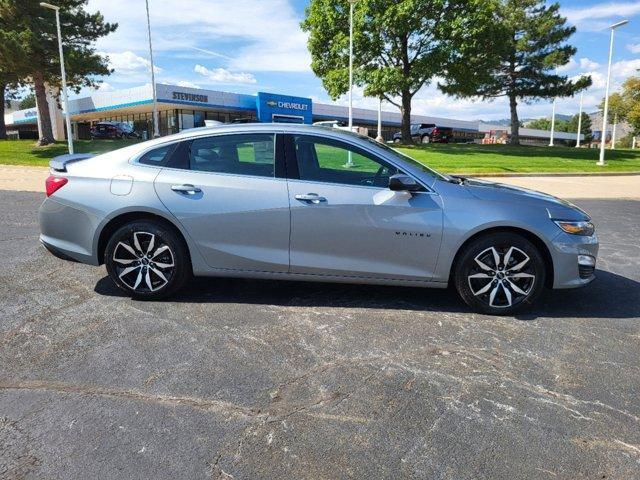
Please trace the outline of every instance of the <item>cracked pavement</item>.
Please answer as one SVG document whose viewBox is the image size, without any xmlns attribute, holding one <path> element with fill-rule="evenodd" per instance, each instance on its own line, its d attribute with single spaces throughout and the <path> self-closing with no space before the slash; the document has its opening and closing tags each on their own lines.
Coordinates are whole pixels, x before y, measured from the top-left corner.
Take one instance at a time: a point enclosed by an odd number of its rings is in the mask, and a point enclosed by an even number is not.
<svg viewBox="0 0 640 480">
<path fill-rule="evenodd" d="M 125 478 L 253 478 L 598 479 L 640 478 L 640 201 L 584 200 L 576 202 L 592 214 L 602 243 L 597 281 L 583 290 L 547 292 L 536 309 L 517 317 L 491 317 L 470 313 L 452 291 L 363 286 L 198 278 L 172 302 L 138 302 L 121 296 L 106 278 L 105 270 L 57 260 L 39 247 L 36 211 L 42 194 L 0 191 L 0 257 L 4 265 L 0 272 L 0 478 L 120 479 Z"/>
</svg>

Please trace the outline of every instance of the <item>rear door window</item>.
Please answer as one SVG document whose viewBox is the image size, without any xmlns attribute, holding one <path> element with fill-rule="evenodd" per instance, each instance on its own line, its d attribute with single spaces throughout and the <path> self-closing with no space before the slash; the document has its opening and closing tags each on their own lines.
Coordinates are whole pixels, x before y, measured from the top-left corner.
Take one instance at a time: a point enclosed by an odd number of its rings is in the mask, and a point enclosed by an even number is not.
<svg viewBox="0 0 640 480">
<path fill-rule="evenodd" d="M 236 134 L 234 135 L 220 135 L 196 139 L 191 142 L 189 153 L 189 169 L 195 171 L 267 177 L 275 177 L 275 134 Z"/>
</svg>

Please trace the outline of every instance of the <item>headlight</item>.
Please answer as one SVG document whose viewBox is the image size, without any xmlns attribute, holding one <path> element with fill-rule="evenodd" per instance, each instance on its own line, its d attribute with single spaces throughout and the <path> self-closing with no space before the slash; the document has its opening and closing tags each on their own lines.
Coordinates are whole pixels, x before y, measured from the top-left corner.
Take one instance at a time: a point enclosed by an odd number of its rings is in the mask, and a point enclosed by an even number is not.
<svg viewBox="0 0 640 480">
<path fill-rule="evenodd" d="M 593 235 L 594 231 L 594 226 L 592 222 L 588 221 L 574 221 L 554 220 L 554 223 L 565 232 L 570 234 L 577 235 L 589 236 Z"/>
</svg>

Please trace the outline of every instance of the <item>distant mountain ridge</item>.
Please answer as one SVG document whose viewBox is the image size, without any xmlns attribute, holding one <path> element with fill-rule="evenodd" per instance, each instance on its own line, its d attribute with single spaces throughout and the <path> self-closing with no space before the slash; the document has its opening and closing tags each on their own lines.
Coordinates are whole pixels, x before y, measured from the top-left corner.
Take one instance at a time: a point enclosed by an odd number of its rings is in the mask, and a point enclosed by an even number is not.
<svg viewBox="0 0 640 480">
<path fill-rule="evenodd" d="M 511 119 L 501 119 L 499 120 L 480 120 L 480 122 L 485 123 L 504 126 L 511 126 Z M 573 115 L 556 114 L 556 120 L 560 120 L 567 121 L 571 119 Z M 520 122 L 525 124 L 534 120 L 541 118 L 551 118 L 549 117 L 539 117 L 537 118 L 528 118 L 520 119 Z"/>
<path fill-rule="evenodd" d="M 480 119 L 479 121 L 483 123 L 505 126 L 510 126 L 511 122 L 511 119 L 489 120 L 484 120 Z M 550 119 L 550 115 L 545 117 L 535 117 L 520 119 L 520 122 L 524 124 L 541 118 L 545 118 Z M 560 114 L 556 114 L 556 120 L 562 120 L 567 121 L 571 119 L 573 115 Z M 598 114 L 597 110 L 596 112 L 584 112 L 591 116 Z"/>
</svg>

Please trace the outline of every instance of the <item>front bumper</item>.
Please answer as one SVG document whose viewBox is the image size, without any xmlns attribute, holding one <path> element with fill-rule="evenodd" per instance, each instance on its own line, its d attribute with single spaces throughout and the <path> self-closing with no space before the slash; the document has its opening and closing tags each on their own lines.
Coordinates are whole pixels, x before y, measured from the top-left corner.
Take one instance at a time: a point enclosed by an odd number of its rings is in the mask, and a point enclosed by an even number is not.
<svg viewBox="0 0 640 480">
<path fill-rule="evenodd" d="M 553 288 L 558 289 L 577 288 L 591 283 L 595 278 L 595 270 L 599 244 L 596 234 L 589 236 L 572 235 L 562 232 L 552 241 L 553 249 L 552 253 L 554 270 L 554 277 Z"/>
</svg>

